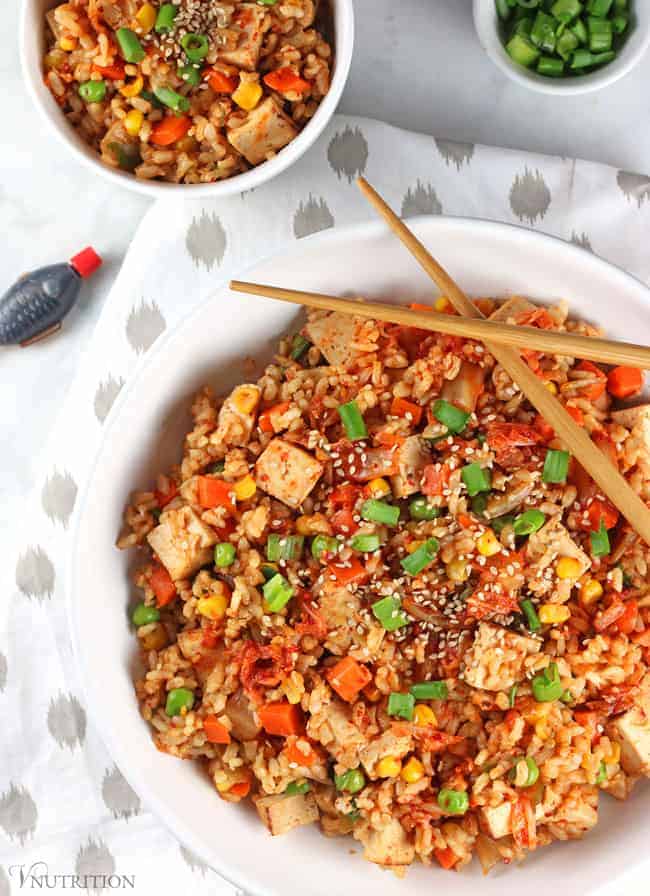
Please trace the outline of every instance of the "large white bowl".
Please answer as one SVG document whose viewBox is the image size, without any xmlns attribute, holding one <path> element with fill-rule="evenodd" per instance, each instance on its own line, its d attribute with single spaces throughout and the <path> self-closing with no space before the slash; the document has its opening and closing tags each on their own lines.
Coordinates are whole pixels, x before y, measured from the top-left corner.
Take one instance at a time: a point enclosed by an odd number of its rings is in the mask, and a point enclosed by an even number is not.
<svg viewBox="0 0 650 896">
<path fill-rule="evenodd" d="M 117 186 L 127 188 L 154 198 L 181 196 L 186 199 L 209 198 L 217 199 L 257 187 L 281 173 L 301 157 L 316 141 L 334 114 L 346 83 L 351 63 L 354 38 L 354 16 L 352 0 L 330 0 L 334 23 L 334 45 L 335 59 L 330 89 L 313 117 L 296 138 L 274 157 L 244 173 L 212 184 L 176 184 L 138 179 L 134 175 L 111 168 L 103 163 L 97 153 L 91 149 L 66 120 L 43 80 L 43 59 L 45 43 L 45 12 L 63 0 L 22 0 L 22 10 L 19 41 L 23 77 L 33 101 L 53 132 L 78 161 Z"/>
<path fill-rule="evenodd" d="M 342 896 L 358 892 L 382 896 L 429 896 L 438 886 L 462 896 L 484 894 L 542 896 L 570 885 L 571 892 L 583 896 L 646 858 L 650 789 L 641 785 L 624 805 L 603 797 L 601 824 L 582 841 L 556 845 L 532 855 L 522 868 L 500 868 L 483 880 L 477 866 L 453 876 L 437 868 L 413 867 L 402 882 L 349 852 L 354 841 L 325 839 L 315 828 L 299 829 L 284 837 L 272 838 L 251 809 L 222 802 L 198 766 L 156 752 L 137 707 L 132 684 L 135 644 L 126 609 L 133 599 L 127 573 L 133 559 L 113 547 L 129 490 L 150 484 L 155 471 L 179 459 L 182 435 L 188 424 L 187 407 L 192 390 L 207 382 L 222 392 L 244 377 L 241 362 L 249 356 L 267 360 L 274 342 L 295 321 L 296 309 L 278 302 L 231 294 L 224 288 L 202 304 L 155 348 L 111 412 L 104 441 L 79 511 L 71 569 L 70 622 L 88 708 L 117 764 L 138 793 L 182 841 L 227 878 L 255 896 Z M 605 325 L 615 337 L 636 337 L 647 329 L 650 294 L 641 283 L 582 249 L 522 229 L 480 221 L 429 217 L 410 220 L 410 225 L 470 294 L 498 296 L 519 293 L 546 300 L 568 299 L 575 312 Z M 390 302 L 424 301 L 433 295 L 430 282 L 398 241 L 380 224 L 333 231 L 302 241 L 285 254 L 262 262 L 246 274 L 247 279 L 336 294 L 350 291 Z"/>
</svg>

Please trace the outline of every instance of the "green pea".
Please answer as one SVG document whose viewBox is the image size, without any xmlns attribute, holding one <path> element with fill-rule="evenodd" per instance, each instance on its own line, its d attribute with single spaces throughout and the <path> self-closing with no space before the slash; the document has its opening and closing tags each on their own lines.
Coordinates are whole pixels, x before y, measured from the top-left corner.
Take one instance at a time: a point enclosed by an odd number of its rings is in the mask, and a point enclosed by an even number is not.
<svg viewBox="0 0 650 896">
<path fill-rule="evenodd" d="M 443 788 L 438 792 L 437 801 L 440 807 L 446 814 L 455 815 L 464 815 L 469 807 L 469 800 L 467 792 L 445 788 Z"/>
<path fill-rule="evenodd" d="M 159 621 L 160 617 L 160 613 L 158 609 L 154 607 L 147 606 L 143 603 L 139 603 L 134 609 L 132 615 L 133 624 L 138 627 Z"/>
<path fill-rule="evenodd" d="M 181 715 L 183 709 L 189 711 L 192 707 L 194 703 L 194 696 L 193 692 L 186 688 L 177 688 L 169 691 L 167 698 L 165 710 L 166 714 L 171 717 Z"/>
<path fill-rule="evenodd" d="M 365 785 L 365 777 L 360 768 L 345 771 L 342 775 L 335 776 L 335 783 L 337 790 L 352 793 L 357 793 L 363 789 Z"/>
<path fill-rule="evenodd" d="M 98 103 L 103 101 L 106 95 L 106 83 L 102 80 L 91 80 L 80 85 L 78 92 L 81 98 L 88 103 Z"/>
</svg>

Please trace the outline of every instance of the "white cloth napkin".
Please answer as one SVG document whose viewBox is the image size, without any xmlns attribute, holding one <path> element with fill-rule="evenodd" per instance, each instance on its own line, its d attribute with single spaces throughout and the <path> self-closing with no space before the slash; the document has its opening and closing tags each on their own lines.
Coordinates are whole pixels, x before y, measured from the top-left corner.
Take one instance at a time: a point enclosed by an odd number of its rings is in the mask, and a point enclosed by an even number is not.
<svg viewBox="0 0 650 896">
<path fill-rule="evenodd" d="M 65 612 L 65 569 L 71 549 L 71 521 L 77 499 L 103 435 L 104 423 L 114 400 L 158 336 L 177 322 L 223 281 L 258 259 L 316 231 L 363 221 L 374 216 L 353 183 L 363 173 L 404 217 L 422 213 L 482 217 L 547 231 L 605 257 L 648 283 L 650 270 L 647 235 L 650 231 L 650 178 L 591 163 L 457 143 L 401 131 L 376 121 L 338 116 L 311 151 L 289 171 L 265 187 L 221 201 L 158 202 L 146 214 L 128 252 L 43 457 L 41 481 L 26 507 L 14 554 L 5 547 L 0 662 L 0 702 L 3 724 L 0 770 L 0 896 L 37 886 L 30 879 L 48 875 L 47 886 L 54 892 L 69 892 L 74 875 L 89 893 L 122 887 L 143 894 L 233 894 L 237 891 L 175 840 L 129 787 L 88 722 L 72 657 Z"/>
</svg>

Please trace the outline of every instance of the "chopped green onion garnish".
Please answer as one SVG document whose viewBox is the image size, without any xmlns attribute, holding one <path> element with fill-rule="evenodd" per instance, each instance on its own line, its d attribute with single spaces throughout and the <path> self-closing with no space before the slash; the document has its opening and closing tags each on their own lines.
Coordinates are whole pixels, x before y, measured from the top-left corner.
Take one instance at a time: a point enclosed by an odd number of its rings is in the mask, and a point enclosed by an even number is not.
<svg viewBox="0 0 650 896">
<path fill-rule="evenodd" d="M 439 806 L 446 814 L 453 815 L 464 815 L 467 811 L 469 807 L 469 799 L 468 795 L 465 791 L 443 788 L 438 792 L 437 801 Z"/>
<path fill-rule="evenodd" d="M 597 786 L 601 786 L 607 779 L 608 776 L 607 771 L 606 763 L 601 760 L 598 773 L 595 782 Z"/>
<path fill-rule="evenodd" d="M 588 34 L 586 26 L 582 19 L 578 19 L 571 27 L 572 32 L 581 44 L 586 44 L 588 41 Z"/>
<path fill-rule="evenodd" d="M 613 29 L 610 20 L 597 18 L 592 16 L 587 19 L 587 26 L 589 37 L 589 48 L 591 52 L 597 54 L 611 50 L 613 41 Z"/>
<path fill-rule="evenodd" d="M 513 525 L 513 529 L 516 536 L 527 536 L 539 530 L 544 525 L 546 518 L 544 514 L 540 511 L 535 509 L 531 509 L 524 512 L 515 518 Z"/>
<path fill-rule="evenodd" d="M 569 452 L 561 450 L 548 449 L 546 453 L 542 475 L 542 481 L 546 483 L 565 483 L 568 473 L 570 456 Z"/>
<path fill-rule="evenodd" d="M 574 50 L 578 47 L 579 39 L 577 35 L 571 30 L 566 30 L 559 38 L 557 42 L 556 49 L 558 54 L 565 63 L 569 61 Z"/>
<path fill-rule="evenodd" d="M 365 785 L 365 777 L 361 768 L 349 770 L 340 775 L 336 775 L 334 779 L 336 789 L 340 791 L 354 794 L 362 790 Z"/>
<path fill-rule="evenodd" d="M 263 576 L 266 582 L 273 578 L 278 572 L 277 568 L 273 565 L 262 564 L 260 569 Z"/>
<path fill-rule="evenodd" d="M 350 545 L 353 550 L 363 553 L 369 553 L 378 550 L 381 545 L 381 542 L 379 536 L 375 534 L 361 534 L 352 538 Z"/>
<path fill-rule="evenodd" d="M 430 538 L 412 553 L 403 558 L 400 562 L 403 569 L 410 575 L 414 576 L 418 574 L 432 563 L 439 548 L 439 544 L 438 540 L 434 538 Z"/>
<path fill-rule="evenodd" d="M 555 18 L 562 22 L 569 23 L 581 13 L 583 8 L 582 3 L 577 0 L 556 0 L 550 11 Z"/>
<path fill-rule="evenodd" d="M 106 83 L 102 80 L 95 81 L 91 80 L 80 85 L 78 91 L 81 98 L 88 103 L 98 103 L 103 101 L 106 95 Z"/>
<path fill-rule="evenodd" d="M 411 499 L 409 503 L 409 512 L 411 519 L 419 521 L 429 521 L 438 518 L 441 513 L 441 509 L 428 503 L 427 498 L 422 496 L 418 496 Z"/>
<path fill-rule="evenodd" d="M 209 51 L 209 41 L 207 36 L 203 34 L 189 33 L 182 37 L 180 43 L 187 57 L 190 61 L 196 63 L 202 61 L 207 55 Z"/>
<path fill-rule="evenodd" d="M 568 704 L 572 703 L 574 699 L 571 692 L 568 688 L 565 689 L 560 698 L 561 702 Z"/>
<path fill-rule="evenodd" d="M 312 344 L 308 339 L 298 333 L 293 337 L 290 355 L 292 359 L 298 361 Z"/>
<path fill-rule="evenodd" d="M 533 44 L 539 49 L 544 52 L 553 53 L 556 45 L 556 20 L 551 16 L 540 10 L 537 14 L 530 34 L 530 38 Z"/>
<path fill-rule="evenodd" d="M 400 510 L 398 506 L 391 505 L 384 501 L 376 499 L 369 499 L 362 505 L 360 513 L 362 518 L 367 521 L 379 523 L 391 527 L 397 526 L 400 514 Z"/>
<path fill-rule="evenodd" d="M 368 432 L 362 415 L 357 404 L 354 400 L 338 406 L 338 410 L 347 438 L 352 441 L 359 440 L 367 438 Z"/>
<path fill-rule="evenodd" d="M 534 698 L 539 702 L 551 702 L 560 698 L 564 691 L 560 679 L 557 663 L 551 662 L 547 668 L 541 673 L 533 677 L 531 684 Z"/>
<path fill-rule="evenodd" d="M 611 549 L 608 531 L 605 527 L 604 522 L 601 517 L 600 525 L 598 531 L 590 533 L 591 549 L 592 554 L 597 557 L 607 556 L 610 552 Z"/>
<path fill-rule="evenodd" d="M 562 60 L 551 57 L 542 56 L 538 62 L 537 66 L 537 70 L 539 74 L 551 77 L 560 77 L 564 71 L 564 64 Z"/>
<path fill-rule="evenodd" d="M 507 43 L 505 48 L 509 56 L 517 63 L 525 67 L 531 66 L 539 57 L 540 53 L 533 43 L 520 33 L 515 33 L 511 39 Z"/>
<path fill-rule="evenodd" d="M 191 86 L 198 86 L 201 81 L 201 71 L 193 65 L 189 64 L 179 68 L 177 72 L 178 76 L 184 81 Z"/>
<path fill-rule="evenodd" d="M 284 608 L 293 595 L 294 591 L 285 577 L 278 573 L 275 576 L 265 583 L 263 587 L 264 602 L 265 611 L 274 613 L 278 612 Z"/>
<path fill-rule="evenodd" d="M 472 497 L 483 492 L 489 492 L 491 488 L 491 476 L 489 470 L 483 468 L 477 463 L 472 463 L 462 468 L 461 476 L 471 498 Z"/>
<path fill-rule="evenodd" d="M 535 608 L 530 599 L 526 598 L 520 602 L 520 607 L 526 618 L 528 628 L 532 632 L 538 632 L 541 628 L 541 622 Z"/>
<path fill-rule="evenodd" d="M 159 9 L 155 24 L 155 31 L 158 33 L 163 33 L 171 30 L 173 27 L 174 20 L 179 10 L 179 6 L 173 3 L 164 3 Z"/>
<path fill-rule="evenodd" d="M 409 623 L 409 619 L 401 608 L 401 600 L 396 596 L 387 596 L 372 604 L 371 608 L 374 615 L 381 624 L 385 630 L 391 632 L 403 627 Z"/>
<path fill-rule="evenodd" d="M 410 693 L 406 693 L 392 692 L 389 696 L 387 708 L 388 715 L 403 718 L 408 721 L 412 721 L 415 704 L 415 697 Z"/>
<path fill-rule="evenodd" d="M 514 684 L 510 689 L 508 695 L 508 704 L 509 708 L 513 708 L 515 704 L 516 697 L 518 692 L 518 685 Z"/>
<path fill-rule="evenodd" d="M 490 525 L 494 532 L 499 536 L 505 527 L 515 524 L 514 523 L 515 516 L 508 514 L 506 514 L 491 520 Z"/>
<path fill-rule="evenodd" d="M 272 562 L 276 562 L 280 560 L 294 560 L 299 559 L 302 553 L 304 541 L 304 536 L 271 534 L 267 537 L 266 552 L 267 559 Z"/>
<path fill-rule="evenodd" d="M 189 110 L 190 106 L 189 100 L 169 87 L 161 86 L 154 88 L 154 93 L 158 100 L 166 106 L 176 112 L 185 112 Z"/>
<path fill-rule="evenodd" d="M 123 56 L 126 62 L 138 64 L 145 58 L 145 51 L 140 42 L 137 36 L 131 29 L 125 28 L 119 28 L 115 33 L 118 42 Z"/>
<path fill-rule="evenodd" d="M 537 781 L 539 777 L 539 769 L 535 760 L 531 757 L 519 757 L 515 762 L 509 773 L 509 779 L 514 783 L 517 776 L 517 767 L 520 762 L 525 762 L 528 770 L 527 778 L 521 786 L 526 788 L 534 785 Z"/>
<path fill-rule="evenodd" d="M 463 411 L 452 404 L 442 399 L 438 399 L 434 404 L 433 409 L 433 416 L 441 423 L 446 426 L 449 432 L 458 434 L 464 430 L 469 420 L 471 415 Z"/>
<path fill-rule="evenodd" d="M 416 683 L 410 687 L 410 693 L 418 700 L 446 700 L 448 696 L 448 687 L 445 681 L 442 680 L 438 681 L 432 681 Z"/>
<path fill-rule="evenodd" d="M 217 567 L 229 567 L 234 562 L 236 555 L 236 551 L 234 545 L 226 542 L 216 544 L 214 551 L 214 562 Z"/>
<path fill-rule="evenodd" d="M 618 15 L 612 18 L 611 22 L 613 30 L 616 34 L 620 34 L 624 33 L 628 26 L 629 20 L 627 16 L 623 15 Z"/>
<path fill-rule="evenodd" d="M 483 516 L 487 507 L 488 497 L 486 493 L 481 493 L 472 498 L 470 505 L 473 513 L 478 516 Z"/>
<path fill-rule="evenodd" d="M 312 539 L 311 546 L 311 551 L 312 555 L 315 559 L 320 560 L 323 554 L 335 554 L 341 549 L 341 543 L 336 537 L 323 535 L 317 535 Z"/>
<path fill-rule="evenodd" d="M 587 7 L 587 11 L 591 16 L 602 17 L 606 17 L 609 13 L 612 6 L 613 0 L 588 0 Z"/>
<path fill-rule="evenodd" d="M 293 781 L 288 784 L 284 792 L 286 796 L 292 795 L 305 794 L 309 792 L 311 788 L 309 781 Z"/>
</svg>

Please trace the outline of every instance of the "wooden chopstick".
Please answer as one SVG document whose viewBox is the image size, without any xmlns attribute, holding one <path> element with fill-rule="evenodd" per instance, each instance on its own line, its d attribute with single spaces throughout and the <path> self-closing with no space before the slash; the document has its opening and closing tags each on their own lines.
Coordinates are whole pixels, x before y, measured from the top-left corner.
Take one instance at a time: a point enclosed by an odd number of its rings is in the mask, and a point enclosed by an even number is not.
<svg viewBox="0 0 650 896">
<path fill-rule="evenodd" d="M 262 296 L 305 306 L 355 315 L 482 341 L 490 340 L 509 346 L 532 349 L 551 354 L 575 357 L 608 363 L 650 369 L 650 348 L 643 346 L 574 334 L 506 324 L 499 322 L 410 309 L 402 306 L 338 298 L 327 295 L 240 281 L 231 281 L 230 288 L 234 291 Z"/>
<path fill-rule="evenodd" d="M 585 430 L 578 426 L 560 403 L 545 387 L 541 381 L 513 349 L 491 341 L 485 343 L 490 352 L 503 367 L 537 410 L 565 443 L 572 454 L 646 543 L 650 544 L 650 511 L 617 469 L 594 444 Z M 482 314 L 447 273 L 365 179 L 359 178 L 358 184 L 362 192 L 437 285 L 443 295 L 449 299 L 459 313 L 468 317 L 483 318 Z"/>
</svg>

